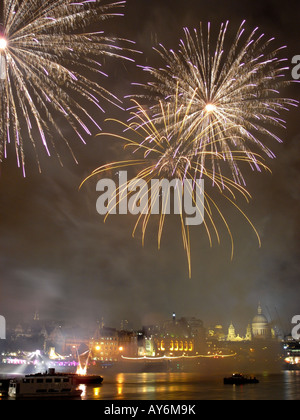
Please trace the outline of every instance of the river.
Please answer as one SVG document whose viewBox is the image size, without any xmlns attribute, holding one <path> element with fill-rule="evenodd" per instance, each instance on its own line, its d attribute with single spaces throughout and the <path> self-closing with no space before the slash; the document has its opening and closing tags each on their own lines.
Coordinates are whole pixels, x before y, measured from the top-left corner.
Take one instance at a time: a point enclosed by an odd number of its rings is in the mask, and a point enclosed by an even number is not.
<svg viewBox="0 0 300 420">
<path fill-rule="evenodd" d="M 250 384 L 242 386 L 223 385 L 223 377 L 218 376 L 206 377 L 191 373 L 121 373 L 104 376 L 104 381 L 102 385 L 97 387 L 87 386 L 81 386 L 83 400 L 158 400 L 162 401 L 179 400 L 285 400 L 300 400 L 300 371 L 286 371 L 276 374 L 272 374 L 264 373 L 256 376 L 260 382 L 259 384 Z"/>
</svg>

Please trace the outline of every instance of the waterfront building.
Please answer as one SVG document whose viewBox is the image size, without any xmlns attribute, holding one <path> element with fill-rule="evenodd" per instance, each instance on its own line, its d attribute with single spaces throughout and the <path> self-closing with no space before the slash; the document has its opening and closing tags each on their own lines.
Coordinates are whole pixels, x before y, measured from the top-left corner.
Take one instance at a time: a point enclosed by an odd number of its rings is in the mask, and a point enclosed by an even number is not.
<svg viewBox="0 0 300 420">
<path fill-rule="evenodd" d="M 118 361 L 120 354 L 119 350 L 118 333 L 115 328 L 102 327 L 104 328 L 97 328 L 94 337 L 90 341 L 89 346 L 91 354 L 92 359 L 105 362 L 111 362 Z"/>
<path fill-rule="evenodd" d="M 152 337 L 154 342 L 153 345 L 156 356 L 172 356 L 195 355 L 202 351 L 206 344 L 205 341 L 205 331 L 202 321 L 194 317 L 183 317 L 178 320 L 174 312 L 172 318 L 166 321 L 159 327 L 155 328 L 156 333 Z"/>
<path fill-rule="evenodd" d="M 205 330 L 202 321 L 194 317 L 183 317 L 178 319 L 175 312 L 173 313 L 171 318 L 156 325 L 148 326 L 143 327 L 138 345 L 138 356 L 159 357 L 166 356 L 177 357 L 185 355 L 194 355 L 202 352 L 204 347 L 206 347 Z"/>
<path fill-rule="evenodd" d="M 127 331 L 123 330 L 118 332 L 118 347 L 119 353 L 121 356 L 130 357 L 136 357 L 138 354 L 138 338 L 137 333 L 136 333 L 132 331 Z"/>
<path fill-rule="evenodd" d="M 154 338 L 152 334 L 149 334 L 149 331 L 147 327 L 148 333 L 143 329 L 143 330 L 137 332 L 137 337 L 138 353 L 138 357 L 155 357 L 156 352 L 155 347 L 155 343 Z"/>
</svg>

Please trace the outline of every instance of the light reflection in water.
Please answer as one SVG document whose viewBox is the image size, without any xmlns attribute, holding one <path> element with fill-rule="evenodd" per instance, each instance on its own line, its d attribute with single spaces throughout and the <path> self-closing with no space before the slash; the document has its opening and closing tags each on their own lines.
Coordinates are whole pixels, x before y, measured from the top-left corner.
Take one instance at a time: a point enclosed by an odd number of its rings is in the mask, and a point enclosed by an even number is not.
<svg viewBox="0 0 300 420">
<path fill-rule="evenodd" d="M 117 375 L 117 393 L 120 398 L 123 394 L 124 385 L 125 379 L 125 375 L 122 373 Z"/>
<path fill-rule="evenodd" d="M 193 385 L 193 380 L 191 383 L 191 375 L 183 373 L 151 373 L 129 374 L 119 373 L 116 377 L 116 384 L 117 396 L 122 399 L 128 397 L 128 395 L 137 395 L 143 399 L 156 399 L 157 396 L 166 394 L 173 395 L 180 393 L 190 392 L 190 389 Z"/>
<path fill-rule="evenodd" d="M 93 393 L 94 397 L 99 397 L 100 395 L 101 388 L 99 387 L 95 388 L 93 388 Z"/>
<path fill-rule="evenodd" d="M 109 377 L 104 377 L 104 382 L 100 387 L 82 386 L 83 392 L 82 399 L 123 400 L 258 400 L 262 399 L 267 400 L 283 400 L 300 399 L 300 372 L 284 372 L 277 374 L 265 374 L 258 375 L 260 382 L 258 385 L 232 386 L 223 385 L 223 376 L 208 377 L 187 373 L 151 373 L 129 374 L 125 373 L 113 375 Z"/>
</svg>

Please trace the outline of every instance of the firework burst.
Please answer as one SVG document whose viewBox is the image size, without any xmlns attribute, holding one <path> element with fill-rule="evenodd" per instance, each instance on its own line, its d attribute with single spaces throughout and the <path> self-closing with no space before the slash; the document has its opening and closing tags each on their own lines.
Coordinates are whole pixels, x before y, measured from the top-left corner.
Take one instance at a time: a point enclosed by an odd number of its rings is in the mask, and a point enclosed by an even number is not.
<svg viewBox="0 0 300 420">
<path fill-rule="evenodd" d="M 97 79 L 105 75 L 98 57 L 107 56 L 127 58 L 124 54 L 126 49 L 119 46 L 121 40 L 106 37 L 103 32 L 82 32 L 88 25 L 112 17 L 121 15 L 118 11 L 125 5 L 125 1 L 109 2 L 100 0 L 77 2 L 70 0 L 3 0 L 1 5 L 0 38 L 0 134 L 1 138 L 0 151 L 0 158 L 7 157 L 7 144 L 14 143 L 18 162 L 25 174 L 24 140 L 30 140 L 36 152 L 38 163 L 37 143 L 42 143 L 48 155 L 55 149 L 54 136 L 63 139 L 71 151 L 68 141 L 56 121 L 63 118 L 75 132 L 79 139 L 85 143 L 85 137 L 91 134 L 86 120 L 100 129 L 99 125 L 87 110 L 90 105 L 103 111 L 102 102 L 109 101 L 120 107 L 121 101 L 100 85 L 97 81 L 93 82 L 89 76 L 96 75 Z"/>
<path fill-rule="evenodd" d="M 216 156 L 223 155 L 229 166 L 234 181 L 242 185 L 246 183 L 237 161 L 231 151 L 243 151 L 253 170 L 261 170 L 255 154 L 263 152 L 270 158 L 276 157 L 264 143 L 268 136 L 281 142 L 274 128 L 285 127 L 285 122 L 280 116 L 281 112 L 299 104 L 296 100 L 279 97 L 279 89 L 290 82 L 285 81 L 285 74 L 290 69 L 286 65 L 287 59 L 280 57 L 284 47 L 271 49 L 274 38 L 266 40 L 264 34 L 258 34 L 258 28 L 254 29 L 249 36 L 245 35 L 244 22 L 240 26 L 233 43 L 227 48 L 226 37 L 228 23 L 222 24 L 214 47 L 209 23 L 206 34 L 201 23 L 199 30 L 190 31 L 184 28 L 185 38 L 181 39 L 178 51 L 168 50 L 161 44 L 157 50 L 166 65 L 162 68 L 142 67 L 152 75 L 154 80 L 143 85 L 147 90 L 145 94 L 140 95 L 172 102 L 178 100 L 180 105 L 185 109 L 189 108 L 189 115 L 186 121 L 185 129 L 196 134 L 198 139 L 194 144 L 194 149 L 201 159 L 201 164 L 204 168 L 207 154 L 200 151 L 209 151 Z M 152 107 L 152 118 L 158 121 L 163 119 L 159 105 Z M 212 160 L 213 171 L 220 174 L 217 160 Z M 179 124 L 174 120 L 174 124 Z"/>
<path fill-rule="evenodd" d="M 172 104 L 160 101 L 158 106 L 162 117 L 162 121 L 153 120 L 146 108 L 135 101 L 132 113 L 132 120 L 129 124 L 115 120 L 122 129 L 122 133 L 101 133 L 100 135 L 111 136 L 125 142 L 125 149 L 130 149 L 130 159 L 110 163 L 102 166 L 93 171 L 83 182 L 81 186 L 91 177 L 102 176 L 109 171 L 114 172 L 124 169 L 135 168 L 135 175 L 119 186 L 118 195 L 119 199 L 113 203 L 115 197 L 111 197 L 112 205 L 108 205 L 109 210 L 106 214 L 106 219 L 111 213 L 115 214 L 115 208 L 124 200 L 134 196 L 135 204 L 139 204 L 139 214 L 133 230 L 133 237 L 139 225 L 142 232 L 142 241 L 144 245 L 145 235 L 152 213 L 152 204 L 160 199 L 161 189 L 153 186 L 152 181 L 175 180 L 173 200 L 183 203 L 183 188 L 189 188 L 189 194 L 197 211 L 201 212 L 201 206 L 205 214 L 203 222 L 211 247 L 213 243 L 213 233 L 220 243 L 220 237 L 215 218 L 216 213 L 225 225 L 230 237 L 232 245 L 232 257 L 234 247 L 233 236 L 229 226 L 214 196 L 216 191 L 224 199 L 238 209 L 251 225 L 260 241 L 259 236 L 252 223 L 239 207 L 236 202 L 239 194 L 249 202 L 250 195 L 244 187 L 212 169 L 206 162 L 226 162 L 227 156 L 211 150 L 195 147 L 201 137 L 205 136 L 207 131 L 213 132 L 212 122 L 208 127 L 204 126 L 203 131 L 185 129 L 190 117 L 189 112 L 191 106 L 185 107 L 178 105 L 178 96 Z M 189 274 L 191 277 L 191 251 L 189 227 L 186 223 L 184 211 L 177 211 L 180 221 L 183 243 L 187 257 Z M 163 210 L 169 197 L 164 197 L 158 216 L 158 248 L 160 248 L 163 230 L 167 213 Z M 248 155 L 243 151 L 238 152 L 232 151 L 229 156 L 234 162 L 249 161 Z M 205 179 L 205 190 L 203 196 L 197 186 L 197 180 Z M 260 156 L 256 155 L 256 161 L 260 168 L 268 169 Z M 210 139 L 210 145 L 220 142 L 220 135 Z M 222 141 L 227 140 L 225 131 L 222 136 Z M 205 159 L 206 165 L 201 164 Z M 135 195 L 138 188 L 138 196 Z"/>
</svg>

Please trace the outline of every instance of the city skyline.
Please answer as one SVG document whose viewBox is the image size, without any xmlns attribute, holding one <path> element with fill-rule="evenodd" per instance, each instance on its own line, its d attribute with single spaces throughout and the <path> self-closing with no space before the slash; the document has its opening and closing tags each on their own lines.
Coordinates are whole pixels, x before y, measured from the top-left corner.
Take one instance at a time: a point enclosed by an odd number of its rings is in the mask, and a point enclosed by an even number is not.
<svg viewBox="0 0 300 420">
<path fill-rule="evenodd" d="M 194 316 L 189 317 L 185 316 L 178 316 L 174 313 L 170 314 L 169 318 L 158 320 L 155 324 L 141 325 L 135 328 L 129 323 L 127 319 L 122 319 L 118 326 L 107 324 L 103 318 L 100 320 L 91 320 L 89 324 L 83 325 L 79 325 L 67 323 L 63 320 L 59 321 L 48 319 L 43 319 L 37 311 L 30 320 L 21 319 L 14 325 L 7 325 L 7 337 L 8 343 L 2 341 L 2 347 L 7 348 L 19 346 L 18 352 L 26 349 L 29 343 L 33 352 L 35 343 L 30 343 L 31 339 L 39 340 L 42 335 L 51 343 L 51 340 L 59 342 L 61 339 L 69 341 L 68 345 L 72 348 L 72 343 L 78 343 L 74 348 L 87 341 L 96 342 L 101 341 L 101 336 L 113 337 L 118 335 L 129 334 L 133 337 L 141 337 L 152 339 L 155 337 L 168 338 L 170 340 L 177 337 L 198 339 L 200 345 L 209 344 L 210 340 L 233 342 L 247 342 L 255 340 L 275 340 L 279 342 L 283 342 L 290 339 L 291 335 L 289 330 L 285 331 L 279 323 L 265 316 L 261 304 L 259 304 L 256 311 L 253 311 L 248 323 L 243 326 L 243 334 L 235 328 L 236 323 L 235 320 L 227 324 L 222 322 L 205 324 L 202 320 Z M 16 344 L 14 341 L 19 338 L 24 339 L 25 348 L 22 347 L 22 341 Z M 62 356 L 67 355 L 68 351 L 64 350 L 57 350 Z M 54 344 L 48 344 L 50 352 Z M 41 350 L 46 351 L 44 347 L 36 350 Z"/>
<path fill-rule="evenodd" d="M 185 315 L 187 314 L 177 314 L 174 312 L 162 317 L 150 320 L 148 320 L 153 322 L 142 324 L 138 320 L 128 321 L 125 313 L 123 318 L 111 324 L 110 320 L 102 317 L 79 320 L 67 319 L 46 318 L 38 309 L 29 316 L 28 314 L 20 319 L 9 319 L 7 320 L 3 317 L 5 324 L 5 329 L 12 331 L 16 328 L 26 328 L 30 330 L 35 324 L 44 325 L 48 324 L 57 327 L 69 329 L 76 328 L 80 331 L 97 329 L 102 328 L 115 329 L 118 331 L 133 331 L 137 332 L 143 329 L 154 328 L 161 328 L 171 323 L 190 322 L 195 321 L 200 322 L 207 334 L 214 333 L 221 334 L 225 337 L 235 335 L 239 342 L 240 337 L 247 337 L 249 326 L 259 318 L 263 318 L 264 322 L 268 324 L 272 330 L 275 336 L 283 338 L 289 336 L 294 326 L 294 322 L 289 322 L 289 320 L 282 320 L 275 307 L 273 313 L 266 307 L 259 302 L 254 309 L 250 312 L 244 315 L 245 324 L 241 320 L 228 317 L 228 314 L 223 314 L 224 316 L 217 319 L 210 319 L 198 317 L 196 314 Z M 245 341 L 245 338 L 240 339 Z"/>
</svg>

